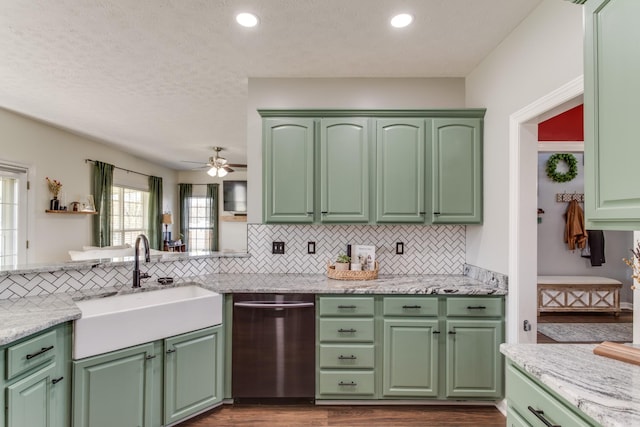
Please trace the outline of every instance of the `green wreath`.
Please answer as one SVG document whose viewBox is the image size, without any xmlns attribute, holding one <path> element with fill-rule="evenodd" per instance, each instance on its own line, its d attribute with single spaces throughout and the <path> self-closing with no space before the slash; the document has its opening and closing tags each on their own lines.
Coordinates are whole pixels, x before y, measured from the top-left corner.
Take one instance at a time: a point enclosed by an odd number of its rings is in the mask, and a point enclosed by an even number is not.
<svg viewBox="0 0 640 427">
<path fill-rule="evenodd" d="M 578 173 L 577 161 L 574 155 L 567 153 L 558 153 L 551 155 L 547 162 L 546 167 L 547 176 L 554 182 L 568 182 L 574 179 Z M 556 171 L 557 165 L 560 160 L 566 163 L 568 167 L 568 171 L 565 173 L 560 173 Z"/>
</svg>

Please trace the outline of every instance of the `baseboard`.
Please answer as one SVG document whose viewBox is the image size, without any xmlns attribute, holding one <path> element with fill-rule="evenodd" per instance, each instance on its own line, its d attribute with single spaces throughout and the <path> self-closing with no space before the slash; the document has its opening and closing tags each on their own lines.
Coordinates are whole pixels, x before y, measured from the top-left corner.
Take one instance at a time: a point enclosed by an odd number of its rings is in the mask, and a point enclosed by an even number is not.
<svg viewBox="0 0 640 427">
<path fill-rule="evenodd" d="M 506 398 L 496 402 L 495 406 L 506 418 L 507 414 L 507 402 Z"/>
<path fill-rule="evenodd" d="M 409 405 L 440 406 L 444 405 L 449 406 L 494 406 L 500 410 L 499 405 L 505 400 L 497 401 L 477 401 L 467 400 L 463 401 L 457 400 L 441 400 L 421 399 L 399 400 L 385 399 L 379 400 L 375 399 L 369 400 L 326 400 L 315 400 L 316 406 L 329 405 L 351 405 L 390 406 Z"/>
<path fill-rule="evenodd" d="M 620 304 L 620 308 L 624 310 L 628 310 L 633 311 L 633 303 L 625 302 L 621 302 Z"/>
</svg>

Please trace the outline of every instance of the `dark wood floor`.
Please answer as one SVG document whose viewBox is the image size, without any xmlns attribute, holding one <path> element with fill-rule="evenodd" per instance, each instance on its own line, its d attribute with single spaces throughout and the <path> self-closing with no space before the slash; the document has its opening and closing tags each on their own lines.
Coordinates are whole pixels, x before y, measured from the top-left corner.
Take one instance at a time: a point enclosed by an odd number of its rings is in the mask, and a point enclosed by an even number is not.
<svg viewBox="0 0 640 427">
<path fill-rule="evenodd" d="M 270 427 L 326 426 L 355 427 L 359 426 L 376 427 L 466 427 L 505 427 L 506 418 L 493 406 L 323 406 L 305 405 L 279 406 L 263 405 L 225 405 L 181 424 L 180 427 L 222 427 L 237 426 Z"/>
<path fill-rule="evenodd" d="M 628 310 L 623 310 L 618 317 L 608 313 L 542 313 L 538 318 L 538 323 L 631 323 L 633 320 L 633 312 Z M 538 332 L 537 337 L 537 341 L 539 344 L 544 343 L 557 343 L 556 341 Z"/>
</svg>

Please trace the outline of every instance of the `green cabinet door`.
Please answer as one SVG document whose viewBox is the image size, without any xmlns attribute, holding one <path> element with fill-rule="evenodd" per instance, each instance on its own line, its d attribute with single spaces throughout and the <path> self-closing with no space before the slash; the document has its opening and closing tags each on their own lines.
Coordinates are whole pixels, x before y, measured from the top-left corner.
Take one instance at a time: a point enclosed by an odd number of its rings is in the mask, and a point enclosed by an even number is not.
<svg viewBox="0 0 640 427">
<path fill-rule="evenodd" d="M 446 119 L 433 119 L 432 126 L 432 139 L 431 210 L 431 224 L 477 224 L 482 222 L 482 132 L 481 119 Z"/>
<path fill-rule="evenodd" d="M 264 119 L 263 126 L 263 172 L 264 190 L 263 194 L 264 222 L 269 223 L 313 223 L 314 216 L 314 119 L 299 118 L 281 119 Z"/>
<path fill-rule="evenodd" d="M 440 331 L 437 320 L 391 319 L 384 319 L 383 338 L 383 358 L 382 362 L 383 378 L 383 395 L 389 397 L 436 397 L 438 393 L 438 339 Z"/>
<path fill-rule="evenodd" d="M 73 412 L 73 427 L 107 427 L 120 426 L 151 427 L 151 398 L 153 387 L 153 367 L 156 362 L 153 343 L 149 343 L 73 362 L 74 375 L 73 384 L 74 405 Z"/>
<path fill-rule="evenodd" d="M 425 134 L 426 121 L 422 119 L 377 119 L 376 127 L 376 222 L 383 223 L 425 223 Z"/>
<path fill-rule="evenodd" d="M 320 199 L 321 212 L 320 221 L 324 223 L 336 222 L 365 223 L 369 221 L 369 155 L 368 122 L 367 118 L 338 118 L 336 119 L 321 119 L 320 124 Z"/>
<path fill-rule="evenodd" d="M 584 99 L 585 133 L 585 212 L 588 227 L 600 229 L 625 230 L 640 230 L 640 171 L 637 161 L 640 156 L 638 117 L 640 102 L 640 28 L 637 23 L 637 18 L 640 14 L 640 2 L 633 0 L 589 0 L 585 5 Z"/>
<path fill-rule="evenodd" d="M 503 359 L 499 351 L 499 346 L 503 339 L 503 326 L 501 320 L 446 320 L 447 339 L 446 350 L 446 398 L 498 398 L 502 396 L 503 378 Z"/>
<path fill-rule="evenodd" d="M 7 387 L 6 395 L 7 397 L 7 426 L 18 426 L 41 427 L 59 426 L 58 422 L 54 422 L 55 416 L 55 412 L 58 408 L 54 399 L 54 391 L 58 381 L 54 383 L 56 367 L 55 364 L 51 364 L 46 367 L 23 379 L 18 381 Z M 57 396 L 58 399 L 63 396 Z"/>
<path fill-rule="evenodd" d="M 204 330 L 165 339 L 165 364 L 164 379 L 165 401 L 165 424 L 170 424 L 210 407 L 223 400 L 223 340 L 222 325 Z"/>
</svg>

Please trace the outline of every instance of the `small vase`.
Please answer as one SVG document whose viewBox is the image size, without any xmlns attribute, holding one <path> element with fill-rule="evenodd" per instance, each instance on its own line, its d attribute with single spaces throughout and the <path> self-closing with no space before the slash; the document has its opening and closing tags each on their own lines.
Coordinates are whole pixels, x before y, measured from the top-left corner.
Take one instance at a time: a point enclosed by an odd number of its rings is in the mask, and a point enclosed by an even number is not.
<svg viewBox="0 0 640 427">
<path fill-rule="evenodd" d="M 60 206 L 59 200 L 54 195 L 53 199 L 50 200 L 50 210 L 59 210 Z"/>
</svg>

